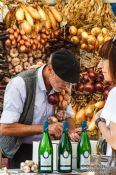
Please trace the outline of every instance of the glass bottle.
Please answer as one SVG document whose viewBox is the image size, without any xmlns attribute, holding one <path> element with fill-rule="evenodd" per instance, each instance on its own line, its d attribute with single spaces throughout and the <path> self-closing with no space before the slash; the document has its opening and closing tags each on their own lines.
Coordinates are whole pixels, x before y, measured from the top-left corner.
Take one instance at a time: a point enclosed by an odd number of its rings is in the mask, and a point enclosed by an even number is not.
<svg viewBox="0 0 116 175">
<path fill-rule="evenodd" d="M 86 170 L 90 164 L 91 147 L 90 141 L 87 133 L 87 125 L 86 121 L 83 121 L 82 124 L 82 132 L 81 137 L 77 146 L 77 169 L 82 170 Z"/>
<path fill-rule="evenodd" d="M 66 119 L 63 123 L 63 131 L 60 141 L 58 148 L 58 172 L 67 173 L 71 172 L 72 170 L 72 147 L 70 139 L 68 133 L 68 122 Z"/>
<path fill-rule="evenodd" d="M 38 161 L 39 159 L 38 167 L 38 171 L 42 173 L 49 173 L 53 172 L 53 149 L 50 137 L 49 138 L 48 127 L 48 122 L 47 120 L 43 123 L 44 131 L 39 145 L 38 154 Z"/>
</svg>

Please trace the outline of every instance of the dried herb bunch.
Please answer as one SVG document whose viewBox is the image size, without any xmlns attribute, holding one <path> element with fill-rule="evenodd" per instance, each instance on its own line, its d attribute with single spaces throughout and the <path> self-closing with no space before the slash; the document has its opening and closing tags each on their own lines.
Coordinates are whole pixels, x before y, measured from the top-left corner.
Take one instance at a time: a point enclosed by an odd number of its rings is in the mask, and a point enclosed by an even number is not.
<svg viewBox="0 0 116 175">
<path fill-rule="evenodd" d="M 115 18 L 116 18 L 113 13 L 112 10 L 111 5 L 107 3 L 103 3 L 103 0 L 69 0 L 66 2 L 68 3 L 64 5 L 60 0 L 57 0 L 57 6 L 62 12 L 62 17 L 63 15 L 65 20 L 66 19 L 69 23 L 71 25 L 75 25 L 79 27 L 84 25 L 91 24 L 98 26 L 101 26 L 110 27 L 110 25 Z M 62 5 L 63 7 L 60 6 Z"/>
</svg>

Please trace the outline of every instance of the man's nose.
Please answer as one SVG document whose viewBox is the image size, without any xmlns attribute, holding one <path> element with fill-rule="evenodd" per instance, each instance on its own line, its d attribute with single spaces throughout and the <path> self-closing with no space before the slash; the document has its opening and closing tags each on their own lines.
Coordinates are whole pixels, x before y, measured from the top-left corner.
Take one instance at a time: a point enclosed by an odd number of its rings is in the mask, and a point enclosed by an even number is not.
<svg viewBox="0 0 116 175">
<path fill-rule="evenodd" d="M 63 83 L 62 86 L 63 89 L 69 89 L 69 85 L 68 85 L 65 83 Z"/>
<path fill-rule="evenodd" d="M 70 83 L 66 82 L 65 83 L 65 87 L 68 88 L 70 87 Z"/>
</svg>

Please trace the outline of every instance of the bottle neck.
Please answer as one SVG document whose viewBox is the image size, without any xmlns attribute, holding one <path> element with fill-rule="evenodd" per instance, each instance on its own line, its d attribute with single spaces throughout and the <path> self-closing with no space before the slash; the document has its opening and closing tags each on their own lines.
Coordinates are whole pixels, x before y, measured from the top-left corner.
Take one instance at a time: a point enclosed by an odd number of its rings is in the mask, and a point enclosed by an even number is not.
<svg viewBox="0 0 116 175">
<path fill-rule="evenodd" d="M 44 128 L 44 133 L 48 133 L 48 128 Z"/>
<path fill-rule="evenodd" d="M 61 140 L 64 140 L 64 142 L 69 138 L 68 131 L 69 130 L 63 130 L 62 137 L 61 135 Z"/>
<path fill-rule="evenodd" d="M 68 121 L 66 119 L 63 123 L 63 132 L 66 132 L 68 129 Z"/>
<path fill-rule="evenodd" d="M 63 128 L 63 132 L 68 132 L 68 128 Z"/>
<path fill-rule="evenodd" d="M 48 126 L 43 126 L 43 131 L 44 133 L 48 133 Z"/>
<path fill-rule="evenodd" d="M 82 132 L 86 132 L 87 130 L 87 128 L 86 127 L 82 127 Z"/>
<path fill-rule="evenodd" d="M 48 121 L 46 121 L 48 120 L 44 121 L 43 126 L 43 128 L 44 132 L 48 132 Z"/>
</svg>

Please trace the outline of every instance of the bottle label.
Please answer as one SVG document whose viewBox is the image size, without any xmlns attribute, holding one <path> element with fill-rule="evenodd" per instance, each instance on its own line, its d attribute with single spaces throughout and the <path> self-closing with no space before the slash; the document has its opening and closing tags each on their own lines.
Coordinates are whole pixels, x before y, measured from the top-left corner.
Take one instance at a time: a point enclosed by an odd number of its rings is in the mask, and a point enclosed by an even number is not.
<svg viewBox="0 0 116 175">
<path fill-rule="evenodd" d="M 71 168 L 71 153 L 70 155 L 67 151 L 63 151 L 65 152 L 61 155 L 60 156 L 60 169 L 63 170 L 70 170 Z"/>
<path fill-rule="evenodd" d="M 40 164 L 41 170 L 51 170 L 52 165 L 52 161 L 50 160 L 52 160 L 51 155 L 48 154 L 48 152 L 44 152 L 44 155 L 40 155 L 40 162 L 41 166 Z"/>
<path fill-rule="evenodd" d="M 90 155 L 88 151 L 85 151 L 80 157 L 80 169 L 88 169 L 88 167 L 90 164 Z"/>
</svg>

